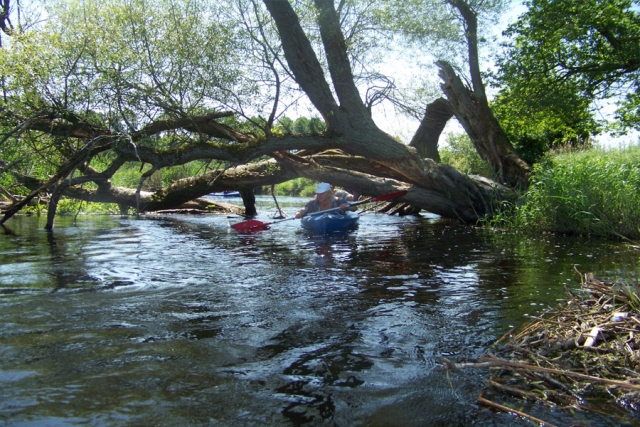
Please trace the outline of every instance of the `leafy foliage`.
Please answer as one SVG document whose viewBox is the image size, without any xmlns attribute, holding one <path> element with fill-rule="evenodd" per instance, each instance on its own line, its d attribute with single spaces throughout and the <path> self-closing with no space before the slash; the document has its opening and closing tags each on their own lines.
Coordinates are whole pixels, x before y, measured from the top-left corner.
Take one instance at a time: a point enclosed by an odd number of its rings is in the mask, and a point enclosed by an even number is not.
<svg viewBox="0 0 640 427">
<path fill-rule="evenodd" d="M 293 196 L 308 197 L 313 197 L 315 193 L 316 182 L 310 179 L 306 178 L 297 178 L 292 180 L 279 184 L 275 186 L 275 190 L 276 194 L 281 195 Z"/>
<path fill-rule="evenodd" d="M 630 128 L 640 129 L 639 99 L 640 43 L 640 18 L 637 1 L 629 0 L 530 0 L 525 3 L 528 9 L 504 34 L 510 41 L 505 45 L 506 51 L 496 60 L 499 70 L 496 83 L 503 88 L 496 102 L 496 114 L 515 143 L 529 160 L 538 158 L 541 151 L 563 143 L 581 144 L 603 129 L 595 121 L 590 110 L 594 100 L 611 99 L 618 101 L 619 129 Z"/>
<path fill-rule="evenodd" d="M 132 2 L 50 2 L 48 14 L 56 19 L 48 20 L 41 30 L 26 33 L 17 40 L 12 49 L 4 51 L 6 74 L 9 78 L 6 87 L 15 93 L 14 99 L 26 99 L 36 109 L 38 96 L 46 96 L 41 101 L 79 111 L 101 111 L 100 115 L 120 113 L 124 122 L 160 114 L 164 106 L 172 106 L 189 112 L 202 107 L 207 100 L 226 100 L 228 96 L 221 89 L 227 84 L 237 82 L 238 71 L 230 66 L 233 60 L 231 45 L 234 41 L 232 28 L 223 21 L 208 19 L 216 12 L 198 1 L 180 4 L 168 0 L 151 2 L 136 0 Z M 119 107 L 125 105 L 130 112 L 121 111 Z M 197 94 L 206 94 L 206 100 Z M 33 96 L 28 97 L 30 88 Z"/>
<path fill-rule="evenodd" d="M 326 125 L 324 121 L 317 117 L 308 118 L 306 117 L 298 117 L 295 121 L 288 117 L 282 117 L 279 121 L 275 130 L 287 134 L 317 134 L 326 130 Z"/>
<path fill-rule="evenodd" d="M 170 0 L 147 1 L 143 0 L 103 2 L 90 0 L 81 2 L 60 0 L 46 3 L 48 19 L 40 25 L 13 37 L 9 47 L 0 49 L 0 70 L 3 95 L 0 106 L 5 113 L 0 118 L 2 132 L 10 132 L 17 124 L 33 121 L 40 117 L 71 123 L 112 133 L 129 133 L 158 118 L 202 113 L 224 107 L 234 98 L 228 89 L 232 84 L 239 93 L 249 93 L 253 87 L 242 84 L 235 54 L 235 27 L 215 5 L 204 1 L 177 2 Z M 83 142 L 62 135 L 54 137 L 38 132 L 16 132 L 13 137 L 3 141 L 1 156 L 16 172 L 42 178 L 52 175 L 59 164 L 82 146 Z M 183 132 L 165 132 L 162 138 L 148 138 L 138 143 L 143 146 L 163 148 L 179 146 L 189 142 Z"/>
<path fill-rule="evenodd" d="M 149 191 L 154 191 L 170 185 L 181 179 L 201 174 L 204 170 L 219 169 L 225 167 L 217 162 L 194 161 L 189 163 L 182 165 L 165 168 L 157 171 L 147 180 L 143 183 L 142 190 Z M 152 167 L 148 164 L 141 169 L 138 163 L 129 162 L 122 166 L 110 181 L 115 185 L 130 188 L 136 188 L 139 182 L 141 173 L 148 171 Z"/>
<path fill-rule="evenodd" d="M 481 175 L 489 178 L 493 178 L 493 172 L 490 164 L 480 158 L 467 134 L 447 134 L 446 146 L 440 150 L 440 154 L 441 162 L 448 164 L 467 174 L 472 174 Z"/>
<path fill-rule="evenodd" d="M 468 28 L 456 5 L 466 4 L 475 16 L 479 24 L 477 29 L 478 42 L 481 47 L 492 38 L 491 34 L 497 19 L 505 10 L 508 2 L 501 0 L 389 0 L 381 2 L 373 2 L 374 23 L 383 33 L 389 35 L 391 46 L 401 42 L 403 55 L 411 58 L 410 67 L 421 71 L 409 83 L 409 90 L 405 91 L 404 97 L 396 102 L 397 109 L 419 120 L 423 117 L 425 104 L 441 96 L 439 81 L 432 78 L 437 75 L 436 60 L 442 60 L 453 64 L 464 80 L 470 80 L 471 76 L 469 61 Z"/>
<path fill-rule="evenodd" d="M 446 59 L 460 64 L 466 55 L 466 40 L 465 29 L 454 5 L 457 0 L 389 0 L 391 1 L 380 2 L 375 9 L 376 23 L 382 27 L 394 32 L 402 34 L 406 39 L 420 45 L 440 59 Z M 483 24 L 479 30 L 488 33 L 495 18 L 505 9 L 505 2 L 501 0 L 470 0 L 465 2 L 474 11 Z"/>
<path fill-rule="evenodd" d="M 521 158 L 530 164 L 536 163 L 548 151 L 568 146 L 573 147 L 591 147 L 591 134 L 597 134 L 602 127 L 594 120 L 593 115 L 589 108 L 590 102 L 587 98 L 581 98 L 574 93 L 565 93 L 557 99 L 541 99 L 534 94 L 532 90 L 525 88 L 520 88 L 515 91 L 505 88 L 496 97 L 491 104 L 494 114 L 507 134 L 517 153 Z"/>
</svg>

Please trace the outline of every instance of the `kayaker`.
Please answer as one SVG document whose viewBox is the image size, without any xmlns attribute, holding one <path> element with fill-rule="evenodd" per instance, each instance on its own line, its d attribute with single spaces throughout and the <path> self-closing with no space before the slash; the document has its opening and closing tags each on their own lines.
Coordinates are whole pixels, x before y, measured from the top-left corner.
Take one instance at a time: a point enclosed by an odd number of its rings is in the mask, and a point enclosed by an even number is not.
<svg viewBox="0 0 640 427">
<path fill-rule="evenodd" d="M 322 182 L 317 185 L 315 192 L 316 196 L 304 206 L 305 207 L 296 212 L 295 218 L 301 218 L 310 213 L 335 208 L 340 207 L 341 210 L 347 210 L 356 211 L 358 206 L 349 206 L 348 200 L 336 198 L 333 194 L 330 184 Z"/>
</svg>

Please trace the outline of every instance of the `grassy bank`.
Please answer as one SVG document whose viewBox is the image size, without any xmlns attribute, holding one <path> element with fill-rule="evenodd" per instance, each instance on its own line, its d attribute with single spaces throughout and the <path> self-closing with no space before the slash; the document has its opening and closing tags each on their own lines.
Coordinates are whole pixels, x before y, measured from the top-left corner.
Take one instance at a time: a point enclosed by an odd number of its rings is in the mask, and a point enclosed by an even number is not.
<svg viewBox="0 0 640 427">
<path fill-rule="evenodd" d="M 640 240 L 640 149 L 640 145 L 627 148 L 606 151 L 598 149 L 549 155 L 534 167 L 531 179 L 531 186 L 516 205 L 507 206 L 491 221 L 491 225 L 534 233 L 550 232 L 584 236 L 610 237 Z"/>
</svg>

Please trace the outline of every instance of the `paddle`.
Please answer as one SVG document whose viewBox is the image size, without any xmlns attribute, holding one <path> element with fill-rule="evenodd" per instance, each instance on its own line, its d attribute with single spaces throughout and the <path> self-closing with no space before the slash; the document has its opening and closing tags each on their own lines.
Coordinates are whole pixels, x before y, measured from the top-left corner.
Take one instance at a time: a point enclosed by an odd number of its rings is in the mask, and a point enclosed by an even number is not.
<svg viewBox="0 0 640 427">
<path fill-rule="evenodd" d="M 230 227 L 238 231 L 257 231 L 267 229 L 269 225 L 292 220 L 300 218 L 291 217 L 286 219 L 269 222 L 263 222 L 256 220 L 249 220 L 234 224 Z M 361 201 L 350 203 L 348 203 L 349 207 L 355 206 L 367 203 L 377 202 L 389 200 L 404 196 L 408 192 L 405 190 L 400 191 L 380 196 Z M 324 213 L 336 211 L 340 210 L 340 207 L 309 213 L 310 216 L 320 215 Z"/>
</svg>

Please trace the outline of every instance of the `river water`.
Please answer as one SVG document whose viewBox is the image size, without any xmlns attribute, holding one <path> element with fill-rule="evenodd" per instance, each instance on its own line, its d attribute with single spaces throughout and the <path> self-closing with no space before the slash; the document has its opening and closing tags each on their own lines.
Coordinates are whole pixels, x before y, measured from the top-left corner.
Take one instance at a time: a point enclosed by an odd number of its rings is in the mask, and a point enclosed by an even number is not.
<svg viewBox="0 0 640 427">
<path fill-rule="evenodd" d="M 402 218 L 364 212 L 357 229 L 342 235 L 316 236 L 303 232 L 297 219 L 273 224 L 269 230 L 251 234 L 239 234 L 228 226 L 243 219 L 221 215 L 166 215 L 141 218 L 108 216 L 58 217 L 53 232 L 44 231 L 45 218 L 14 217 L 0 236 L 0 423 L 13 426 L 201 426 L 492 426 L 531 425 L 525 420 L 477 406 L 477 399 L 490 373 L 481 371 L 445 372 L 437 369 L 443 356 L 455 361 L 477 357 L 491 350 L 491 345 L 511 329 L 565 296 L 565 287 L 580 287 L 580 272 L 610 277 L 617 269 L 637 264 L 638 253 L 625 244 L 543 236 L 533 238 L 463 226 L 428 215 Z M 605 416 L 522 404 L 525 411 L 556 425 L 619 425 L 621 421 Z M 258 197 L 259 220 L 269 221 L 274 210 L 270 198 Z M 279 202 L 290 215 L 306 200 L 280 197 Z"/>
</svg>

